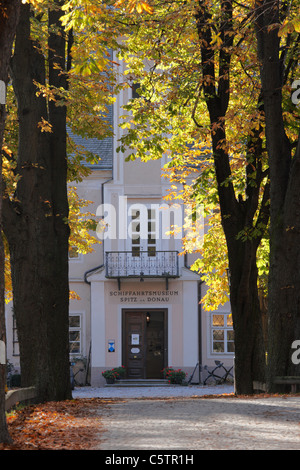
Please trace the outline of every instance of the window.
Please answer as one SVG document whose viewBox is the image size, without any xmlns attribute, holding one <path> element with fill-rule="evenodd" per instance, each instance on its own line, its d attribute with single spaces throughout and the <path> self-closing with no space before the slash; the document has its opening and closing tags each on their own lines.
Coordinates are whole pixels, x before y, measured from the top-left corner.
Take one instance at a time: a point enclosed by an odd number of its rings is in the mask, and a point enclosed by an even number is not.
<svg viewBox="0 0 300 470">
<path fill-rule="evenodd" d="M 149 102 L 150 102 L 149 95 L 149 91 L 148 93 L 144 86 L 140 84 L 142 83 L 136 82 L 131 84 L 133 85 L 131 86 L 132 90 L 132 99 L 137 99 L 142 98 L 144 101 Z"/>
<path fill-rule="evenodd" d="M 234 335 L 232 319 L 232 315 L 229 313 L 226 314 L 212 313 L 211 322 L 212 323 L 211 334 L 212 353 L 234 353 Z"/>
<path fill-rule="evenodd" d="M 132 256 L 140 256 L 141 245 L 140 224 L 140 211 L 136 210 L 132 210 L 131 214 L 132 224 Z"/>
<path fill-rule="evenodd" d="M 133 83 L 132 86 L 132 99 L 135 99 L 140 98 L 140 94 L 138 90 L 140 89 L 140 83 Z"/>
<path fill-rule="evenodd" d="M 147 253 L 149 257 L 156 257 L 156 213 L 155 209 L 147 209 L 147 240 L 143 239 L 141 227 L 142 222 L 142 215 L 140 211 L 136 209 L 131 209 L 131 230 L 132 241 L 131 239 L 132 246 L 131 248 L 132 256 L 136 256 L 139 257 L 142 251 Z"/>
<path fill-rule="evenodd" d="M 148 256 L 156 256 L 156 211 L 153 209 L 148 209 L 148 243 L 147 248 L 148 252 Z"/>
<path fill-rule="evenodd" d="M 81 354 L 81 321 L 81 315 L 79 314 L 71 314 L 69 317 L 69 348 L 70 354 L 77 355 Z"/>
<path fill-rule="evenodd" d="M 69 251 L 69 257 L 70 259 L 77 258 L 78 258 L 79 255 L 78 250 L 76 246 L 70 246 Z"/>
<path fill-rule="evenodd" d="M 81 328 L 81 314 L 70 314 L 69 317 L 69 348 L 70 354 L 81 354 L 82 349 Z M 19 344 L 15 316 L 13 316 L 13 356 L 20 356 L 19 349 Z"/>
</svg>

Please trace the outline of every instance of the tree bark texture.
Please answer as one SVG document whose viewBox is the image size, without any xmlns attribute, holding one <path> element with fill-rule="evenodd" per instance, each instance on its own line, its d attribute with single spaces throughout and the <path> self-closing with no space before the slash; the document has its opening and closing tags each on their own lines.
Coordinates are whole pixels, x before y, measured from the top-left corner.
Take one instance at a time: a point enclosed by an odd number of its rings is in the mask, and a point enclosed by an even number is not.
<svg viewBox="0 0 300 470">
<path fill-rule="evenodd" d="M 269 157 L 270 177 L 270 264 L 268 306 L 268 370 L 267 375 L 268 391 L 273 392 L 283 390 L 283 386 L 273 384 L 272 377 L 282 375 L 300 375 L 300 368 L 298 364 L 293 364 L 291 357 L 293 352 L 292 345 L 293 341 L 300 339 L 300 197 L 299 189 L 300 185 L 300 154 L 299 133 L 297 150 L 292 157 L 291 146 L 286 134 L 283 118 L 282 99 L 282 91 L 284 72 L 284 67 L 280 52 L 280 39 L 278 35 L 280 8 L 279 1 L 271 1 L 257 4 L 257 19 L 256 23 L 257 33 L 258 56 L 260 63 L 265 115 L 267 148 Z"/>
<path fill-rule="evenodd" d="M 69 228 L 66 221 L 68 217 L 66 135 L 66 110 L 64 106 L 57 106 L 53 103 L 47 103 L 45 98 L 37 93 L 36 82 L 44 85 L 48 79 L 50 86 L 65 86 L 65 76 L 55 69 L 57 63 L 64 65 L 65 57 L 65 45 L 64 34 L 58 35 L 50 34 L 48 43 L 49 51 L 48 64 L 49 76 L 47 76 L 45 59 L 30 36 L 30 7 L 23 4 L 17 32 L 15 48 L 12 64 L 13 84 L 18 104 L 19 134 L 19 145 L 17 161 L 17 172 L 20 177 L 14 200 L 4 199 L 4 227 L 10 249 L 13 292 L 13 305 L 19 339 L 22 386 L 36 385 L 38 402 L 71 398 L 69 359 L 68 317 L 69 303 L 68 268 L 68 246 Z M 49 26 L 59 26 L 60 9 L 49 12 Z M 43 119 L 49 122 L 52 127 L 52 132 L 44 132 L 40 126 Z M 60 2 L 54 2 L 59 6 Z"/>
<path fill-rule="evenodd" d="M 0 80 L 7 85 L 9 78 L 9 67 L 12 51 L 13 42 L 19 17 L 20 0 L 4 0 L 0 2 Z M 4 295 L 4 249 L 2 235 L 2 149 L 5 126 L 6 115 L 5 104 L 1 102 L 0 107 L 0 147 L 1 151 L 0 158 L 0 341 L 6 345 L 5 310 Z M 5 397 L 6 375 L 6 365 L 3 357 L 0 361 L 0 442 L 10 442 L 11 440 L 7 427 L 5 411 Z"/>
<path fill-rule="evenodd" d="M 262 323 L 262 317 L 259 300 L 258 289 L 258 273 L 256 263 L 256 255 L 260 240 L 260 236 L 243 240 L 238 235 L 247 227 L 254 226 L 253 218 L 255 210 L 258 206 L 258 198 L 253 194 L 244 201 L 235 199 L 233 191 L 224 184 L 229 176 L 227 163 L 229 159 L 227 153 L 220 148 L 220 142 L 225 142 L 226 138 L 225 128 L 221 128 L 216 133 L 212 133 L 213 148 L 218 185 L 219 199 L 221 211 L 223 229 L 225 234 L 228 252 L 230 276 L 230 299 L 235 341 L 235 384 L 237 394 L 253 394 L 253 381 L 264 382 L 266 370 L 265 355 L 265 347 Z M 267 212 L 265 204 L 267 199 L 268 187 L 265 188 L 266 195 L 262 203 L 260 220 L 267 220 Z"/>
<path fill-rule="evenodd" d="M 223 229 L 227 244 L 231 282 L 230 289 L 230 298 L 235 339 L 235 375 L 236 393 L 241 394 L 253 394 L 253 381 L 265 382 L 265 348 L 257 282 L 256 254 L 262 235 L 242 240 L 238 235 L 247 227 L 255 228 L 254 219 L 255 212 L 260 208 L 259 222 L 267 223 L 268 217 L 267 205 L 268 193 L 268 185 L 266 186 L 261 206 L 259 206 L 259 193 L 263 178 L 261 159 L 261 146 L 260 139 L 251 138 L 250 148 L 255 148 L 255 152 L 251 154 L 246 170 L 249 183 L 255 174 L 256 185 L 250 184 L 245 188 L 245 199 L 236 197 L 234 187 L 231 180 L 231 172 L 229 156 L 226 147 L 226 114 L 230 97 L 230 50 L 233 44 L 232 23 L 232 2 L 228 0 L 221 1 L 221 14 L 219 28 L 223 45 L 218 56 L 215 52 L 212 39 L 211 20 L 210 14 L 204 2 L 200 0 L 196 17 L 201 54 L 202 77 L 203 89 L 210 118 L 212 147 Z"/>
</svg>

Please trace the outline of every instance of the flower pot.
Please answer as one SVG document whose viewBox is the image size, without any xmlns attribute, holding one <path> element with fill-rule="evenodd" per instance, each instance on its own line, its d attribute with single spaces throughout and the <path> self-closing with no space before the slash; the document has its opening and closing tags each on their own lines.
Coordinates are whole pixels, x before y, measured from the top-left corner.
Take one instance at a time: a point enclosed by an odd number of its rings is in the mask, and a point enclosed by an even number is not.
<svg viewBox="0 0 300 470">
<path fill-rule="evenodd" d="M 115 379 L 113 378 L 106 378 L 106 383 L 109 384 L 113 384 L 115 381 Z"/>
</svg>

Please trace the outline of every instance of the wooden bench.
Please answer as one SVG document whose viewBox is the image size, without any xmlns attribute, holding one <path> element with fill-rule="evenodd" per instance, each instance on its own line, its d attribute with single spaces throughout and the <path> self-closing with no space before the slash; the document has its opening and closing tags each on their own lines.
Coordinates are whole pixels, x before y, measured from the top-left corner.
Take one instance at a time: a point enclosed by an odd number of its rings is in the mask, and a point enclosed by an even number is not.
<svg viewBox="0 0 300 470">
<path fill-rule="evenodd" d="M 300 385 L 300 376 L 276 376 L 278 377 L 274 377 L 273 382 L 274 384 L 278 384 L 291 385 L 291 392 L 294 393 L 296 392 L 296 387 L 299 383 Z"/>
</svg>

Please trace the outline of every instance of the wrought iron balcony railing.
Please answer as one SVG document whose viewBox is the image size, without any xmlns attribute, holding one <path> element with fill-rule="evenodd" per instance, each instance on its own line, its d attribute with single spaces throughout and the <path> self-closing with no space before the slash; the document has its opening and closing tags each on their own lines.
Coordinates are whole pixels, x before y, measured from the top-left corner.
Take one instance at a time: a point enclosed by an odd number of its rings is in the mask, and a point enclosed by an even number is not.
<svg viewBox="0 0 300 470">
<path fill-rule="evenodd" d="M 129 251 L 115 251 L 111 252 L 106 252 L 106 278 L 124 278 L 128 277 L 151 278 L 157 277 L 170 278 L 174 278 L 179 277 L 178 255 L 178 251 L 157 251 L 153 252 L 149 255 L 148 251 L 140 251 L 138 255 Z"/>
</svg>

